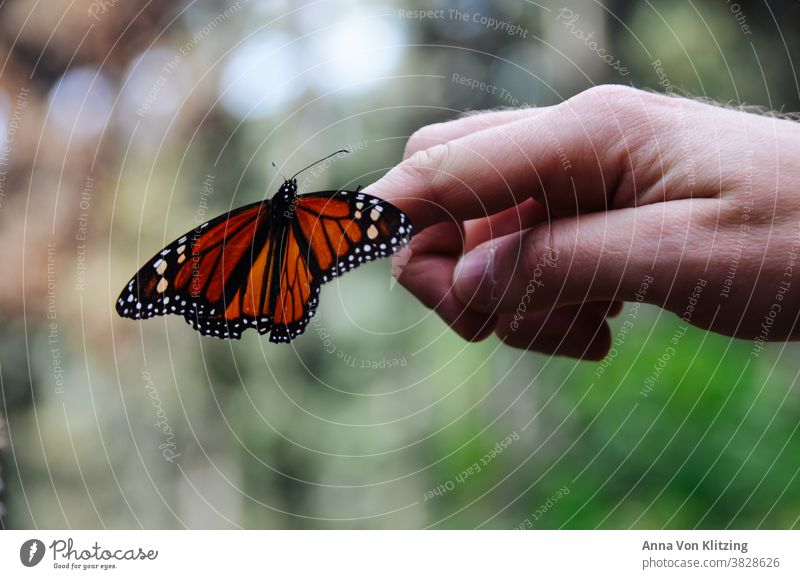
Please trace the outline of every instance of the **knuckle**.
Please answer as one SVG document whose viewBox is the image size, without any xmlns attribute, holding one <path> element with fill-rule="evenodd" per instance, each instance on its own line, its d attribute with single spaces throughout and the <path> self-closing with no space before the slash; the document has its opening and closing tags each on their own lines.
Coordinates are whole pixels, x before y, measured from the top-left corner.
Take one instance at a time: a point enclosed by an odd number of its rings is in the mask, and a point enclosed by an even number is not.
<svg viewBox="0 0 800 579">
<path fill-rule="evenodd" d="M 532 230 L 526 233 L 518 250 L 508 253 L 504 256 L 506 263 L 502 264 L 503 268 L 509 272 L 511 285 L 508 289 L 516 296 L 527 296 L 532 302 L 534 293 L 540 300 L 543 293 L 555 295 L 559 288 L 545 287 L 553 284 L 557 277 L 559 258 L 558 250 L 555 244 L 549 227 L 543 226 Z"/>
<path fill-rule="evenodd" d="M 450 213 L 447 209 L 448 197 L 453 177 L 448 166 L 452 144 L 448 142 L 426 149 L 418 151 L 391 170 L 387 176 L 395 186 L 407 192 L 407 196 L 416 200 L 416 204 L 419 208 L 419 216 L 427 220 L 427 225 L 432 225 L 439 217 L 444 217 Z"/>
<path fill-rule="evenodd" d="M 444 142 L 422 150 L 414 155 L 421 167 L 426 168 L 430 170 L 437 171 L 444 167 L 451 151 L 452 146 L 450 142 Z"/>
<path fill-rule="evenodd" d="M 442 138 L 437 136 L 443 123 L 436 123 L 434 124 L 425 126 L 415 131 L 409 138 L 405 146 L 404 158 L 407 158 L 418 152 L 438 144 L 442 144 Z"/>
<path fill-rule="evenodd" d="M 632 120 L 634 124 L 642 105 L 642 98 L 649 93 L 623 85 L 599 85 L 586 90 L 565 101 L 566 105 L 583 119 L 594 120 L 605 127 L 619 129 Z"/>
<path fill-rule="evenodd" d="M 552 229 L 548 226 L 535 228 L 526 234 L 524 242 L 524 262 L 523 264 L 526 269 L 526 273 L 533 273 L 537 268 L 541 268 L 543 264 L 555 263 L 556 258 L 558 252 L 552 234 Z M 548 267 L 554 267 L 554 264 Z"/>
<path fill-rule="evenodd" d="M 668 96 L 666 97 L 624 85 L 600 85 L 591 88 L 564 102 L 568 110 L 578 118 L 589 135 L 589 139 L 597 150 L 622 163 L 626 158 L 639 167 L 639 162 L 652 159 L 655 142 L 652 137 L 652 126 Z"/>
<path fill-rule="evenodd" d="M 433 187 L 444 170 L 451 155 L 452 146 L 450 142 L 445 142 L 419 151 L 415 153 L 406 161 L 405 166 L 408 171 L 411 172 L 413 178 L 429 188 Z"/>
<path fill-rule="evenodd" d="M 606 84 L 604 85 L 596 85 L 576 95 L 568 100 L 577 105 L 583 105 L 597 107 L 604 104 L 623 104 L 640 97 L 644 92 L 626 85 L 612 84 Z"/>
</svg>

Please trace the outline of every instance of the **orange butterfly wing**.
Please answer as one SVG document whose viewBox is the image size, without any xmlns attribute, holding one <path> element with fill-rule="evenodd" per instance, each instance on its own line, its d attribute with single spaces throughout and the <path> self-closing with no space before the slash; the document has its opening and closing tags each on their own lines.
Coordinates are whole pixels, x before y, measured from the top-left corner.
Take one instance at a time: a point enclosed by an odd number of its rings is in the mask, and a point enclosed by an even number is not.
<svg viewBox="0 0 800 579">
<path fill-rule="evenodd" d="M 246 328 L 254 326 L 261 335 L 269 332 L 271 342 L 288 342 L 303 332 L 316 309 L 321 284 L 363 263 L 391 254 L 410 239 L 413 230 L 406 216 L 389 203 L 359 192 L 327 191 L 297 197 L 292 216 L 284 222 L 270 219 L 270 201 L 264 201 L 239 208 L 206 223 L 176 240 L 155 256 L 130 280 L 117 301 L 117 312 L 124 317 L 142 319 L 169 313 L 183 315 L 187 322 L 202 334 L 219 338 L 238 339 Z"/>
<path fill-rule="evenodd" d="M 323 284 L 340 274 L 369 261 L 390 255 L 407 243 L 412 234 L 412 227 L 406 215 L 388 202 L 357 191 L 327 191 L 301 196 L 296 208 L 296 222 L 304 237 L 308 240 L 309 256 L 314 262 Z"/>
<path fill-rule="evenodd" d="M 405 215 L 389 203 L 359 192 L 327 191 L 298 196 L 292 225 L 284 243 L 270 340 L 276 342 L 289 341 L 302 333 L 316 310 L 320 285 L 342 273 L 370 260 L 389 255 L 407 242 L 411 234 L 411 227 Z"/>
<path fill-rule="evenodd" d="M 296 228 L 292 227 L 287 232 L 282 243 L 282 249 L 277 281 L 274 308 L 273 326 L 270 335 L 270 342 L 287 342 L 302 333 L 316 310 L 320 288 L 320 282 L 312 272 L 308 254 L 303 252 L 301 245 L 305 241 L 303 237 L 299 236 Z"/>
<path fill-rule="evenodd" d="M 241 207 L 204 224 L 168 245 L 148 262 L 129 282 L 117 300 L 117 312 L 124 317 L 142 319 L 170 313 L 184 316 L 187 322 L 204 335 L 222 338 L 239 338 L 246 327 L 256 327 L 260 333 L 268 332 L 271 326 L 268 293 L 264 290 L 271 273 L 273 246 L 269 229 L 269 203 L 265 201 Z"/>
</svg>

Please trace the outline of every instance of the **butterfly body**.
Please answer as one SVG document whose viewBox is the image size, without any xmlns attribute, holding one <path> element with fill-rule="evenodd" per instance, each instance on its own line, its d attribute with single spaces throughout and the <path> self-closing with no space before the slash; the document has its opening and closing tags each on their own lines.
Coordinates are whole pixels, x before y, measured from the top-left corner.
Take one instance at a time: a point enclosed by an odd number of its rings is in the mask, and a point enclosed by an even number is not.
<svg viewBox="0 0 800 579">
<path fill-rule="evenodd" d="M 136 319 L 168 314 L 182 315 L 188 323 L 203 335 L 226 339 L 238 339 L 247 328 L 253 328 L 262 334 L 269 333 L 271 342 L 288 342 L 302 333 L 317 308 L 320 285 L 361 264 L 390 254 L 407 243 L 412 234 L 411 223 L 401 211 L 387 202 L 358 191 L 327 191 L 298 195 L 296 179 L 285 180 L 272 199 L 240 207 L 201 225 L 167 246 L 150 260 L 128 283 L 117 300 L 116 309 L 121 316 Z"/>
</svg>

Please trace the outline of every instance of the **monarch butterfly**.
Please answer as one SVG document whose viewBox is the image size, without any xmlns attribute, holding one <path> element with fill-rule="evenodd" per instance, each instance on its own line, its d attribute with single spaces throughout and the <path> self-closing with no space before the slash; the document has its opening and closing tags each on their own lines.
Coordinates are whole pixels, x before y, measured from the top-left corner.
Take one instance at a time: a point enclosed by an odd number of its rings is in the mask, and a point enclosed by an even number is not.
<svg viewBox="0 0 800 579">
<path fill-rule="evenodd" d="M 126 285 L 115 304 L 119 316 L 135 319 L 143 319 L 166 314 L 182 315 L 191 326 L 203 335 L 226 339 L 239 339 L 245 330 L 252 327 L 262 334 L 270 333 L 269 342 L 289 342 L 302 333 L 316 310 L 320 285 L 370 260 L 390 255 L 410 240 L 413 229 L 407 216 L 392 204 L 359 191 L 325 191 L 299 195 L 296 177 L 299 173 L 332 156 L 346 151 L 337 151 L 286 179 L 272 198 L 240 207 L 200 225 L 171 243 L 150 259 Z"/>
</svg>

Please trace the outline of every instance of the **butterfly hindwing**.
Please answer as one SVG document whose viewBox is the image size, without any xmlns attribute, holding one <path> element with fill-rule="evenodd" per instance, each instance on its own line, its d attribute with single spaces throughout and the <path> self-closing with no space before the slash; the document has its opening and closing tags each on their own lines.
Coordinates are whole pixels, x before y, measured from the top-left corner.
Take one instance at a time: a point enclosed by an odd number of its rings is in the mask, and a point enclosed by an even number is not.
<svg viewBox="0 0 800 579">
<path fill-rule="evenodd" d="M 321 281 L 312 269 L 311 264 L 313 262 L 312 251 L 298 227 L 292 226 L 287 229 L 281 245 L 281 255 L 274 285 L 274 320 L 270 338 L 271 342 L 288 342 L 302 333 L 316 310 Z"/>
</svg>

